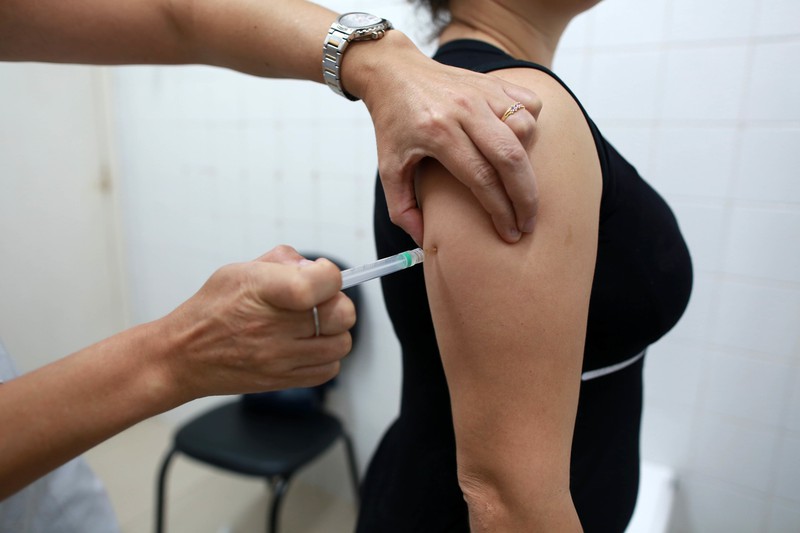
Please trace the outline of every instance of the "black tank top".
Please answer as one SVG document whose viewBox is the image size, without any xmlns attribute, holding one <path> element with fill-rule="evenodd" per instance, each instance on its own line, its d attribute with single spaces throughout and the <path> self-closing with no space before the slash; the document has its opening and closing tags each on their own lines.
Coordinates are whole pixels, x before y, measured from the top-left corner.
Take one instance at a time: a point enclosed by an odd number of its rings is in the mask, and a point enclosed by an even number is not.
<svg viewBox="0 0 800 533">
<path fill-rule="evenodd" d="M 686 308 L 692 285 L 692 269 L 689 253 L 673 213 L 663 199 L 639 175 L 635 168 L 624 159 L 602 135 L 581 106 L 595 141 L 602 173 L 602 187 L 597 256 L 589 309 L 583 368 L 585 373 L 611 367 L 632 359 L 674 326 Z M 386 305 L 404 352 L 404 381 L 416 381 L 433 367 L 441 367 L 425 290 L 423 268 L 414 268 L 382 279 Z M 444 44 L 433 58 L 442 63 L 480 72 L 523 67 L 537 69 L 553 77 L 578 101 L 569 89 L 557 76 L 541 65 L 514 59 L 496 47 L 480 41 L 460 40 Z M 414 241 L 390 221 L 382 188 L 378 180 L 374 216 L 375 239 L 379 258 L 417 247 Z M 425 393 L 415 386 L 411 397 Z"/>
<path fill-rule="evenodd" d="M 447 383 L 440 358 L 427 299 L 423 268 L 413 268 L 382 278 L 385 303 L 402 348 L 403 376 L 400 414 L 387 431 L 373 457 L 362 486 L 358 533 L 461 533 L 469 530 L 467 508 L 457 481 L 455 439 Z M 601 135 L 587 115 L 600 161 L 603 181 L 596 267 L 590 301 L 583 368 L 585 372 L 620 367 L 664 334 L 676 323 L 688 302 L 692 279 L 690 257 L 673 215 L 661 197 L 640 178 L 638 174 Z M 631 373 L 623 371 L 582 384 L 576 426 L 571 459 L 571 490 L 586 531 L 617 531 L 602 519 L 607 514 L 629 517 L 636 494 L 638 435 L 641 390 L 630 384 Z M 480 41 L 461 40 L 445 44 L 434 57 L 442 63 L 483 72 L 514 67 L 535 68 L 557 78 L 542 66 L 515 60 L 496 48 Z M 416 247 L 414 241 L 390 221 L 381 184 L 377 181 L 374 223 L 378 257 L 384 257 Z M 597 418 L 594 409 L 612 409 L 617 431 Z M 633 451 L 616 440 L 619 433 L 633 439 Z M 613 491 L 595 483 L 595 476 L 612 481 Z M 612 458 L 610 465 L 600 464 L 597 454 Z M 596 506 L 602 506 L 601 521 L 592 518 Z M 632 392 L 616 390 L 633 386 Z M 640 375 L 641 363 L 633 367 Z M 617 406 L 617 396 L 626 403 Z"/>
</svg>

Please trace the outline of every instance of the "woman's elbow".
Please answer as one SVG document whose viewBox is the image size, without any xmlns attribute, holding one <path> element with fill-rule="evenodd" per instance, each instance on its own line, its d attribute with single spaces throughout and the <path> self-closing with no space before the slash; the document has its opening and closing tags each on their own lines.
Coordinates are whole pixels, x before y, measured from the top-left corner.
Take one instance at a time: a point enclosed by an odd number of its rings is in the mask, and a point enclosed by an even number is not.
<svg viewBox="0 0 800 533">
<path fill-rule="evenodd" d="M 524 472 L 521 468 L 506 474 L 487 474 L 459 467 L 458 481 L 469 510 L 470 529 L 473 533 L 526 532 L 578 532 L 582 531 L 571 497 L 568 484 L 547 475 L 538 475 Z"/>
<path fill-rule="evenodd" d="M 470 522 L 470 531 L 477 533 L 487 532 L 496 530 L 497 525 L 506 523 L 510 520 L 512 513 L 512 503 L 499 484 L 491 481 L 485 477 L 471 472 L 465 472 L 459 467 L 458 482 L 469 510 Z"/>
</svg>

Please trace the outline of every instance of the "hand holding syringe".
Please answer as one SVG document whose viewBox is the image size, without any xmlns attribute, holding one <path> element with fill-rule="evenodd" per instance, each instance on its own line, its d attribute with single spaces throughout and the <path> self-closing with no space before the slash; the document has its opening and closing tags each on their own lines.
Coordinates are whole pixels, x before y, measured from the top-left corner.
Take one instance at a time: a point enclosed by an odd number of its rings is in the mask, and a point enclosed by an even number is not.
<svg viewBox="0 0 800 533">
<path fill-rule="evenodd" d="M 410 267 L 423 262 L 424 258 L 424 251 L 420 248 L 408 251 L 376 261 L 342 271 L 342 290 L 372 279 L 384 276 Z"/>
</svg>

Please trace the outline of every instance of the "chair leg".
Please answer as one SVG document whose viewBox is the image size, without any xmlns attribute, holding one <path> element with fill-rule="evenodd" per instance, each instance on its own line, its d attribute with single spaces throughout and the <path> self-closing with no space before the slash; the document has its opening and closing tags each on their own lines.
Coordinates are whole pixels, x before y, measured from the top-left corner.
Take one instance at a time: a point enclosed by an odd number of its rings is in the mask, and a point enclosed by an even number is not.
<svg viewBox="0 0 800 533">
<path fill-rule="evenodd" d="M 284 495 L 288 487 L 289 480 L 287 477 L 277 476 L 269 479 L 269 483 L 272 493 L 272 502 L 268 518 L 267 516 L 268 530 L 267 528 L 268 533 L 278 533 L 278 528 L 279 512 L 281 503 Z"/>
<path fill-rule="evenodd" d="M 166 480 L 166 476 L 171 460 L 176 452 L 174 447 L 169 450 L 162 463 L 159 474 L 157 489 L 156 518 L 155 529 L 156 533 L 163 533 L 164 529 L 164 521 L 165 501 L 166 495 L 165 490 Z"/>
<path fill-rule="evenodd" d="M 349 468 L 354 490 L 355 502 L 358 507 L 360 500 L 360 484 L 359 477 L 353 444 L 352 440 L 348 434 L 343 432 L 342 436 L 344 440 Z"/>
</svg>

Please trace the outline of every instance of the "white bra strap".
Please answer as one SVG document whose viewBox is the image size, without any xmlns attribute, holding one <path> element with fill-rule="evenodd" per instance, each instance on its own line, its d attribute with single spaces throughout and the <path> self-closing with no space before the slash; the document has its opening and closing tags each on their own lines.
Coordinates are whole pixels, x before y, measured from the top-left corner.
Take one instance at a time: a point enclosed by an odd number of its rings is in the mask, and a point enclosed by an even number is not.
<svg viewBox="0 0 800 533">
<path fill-rule="evenodd" d="M 611 374 L 627 367 L 635 363 L 645 355 L 645 351 L 643 351 L 631 358 L 616 364 L 589 371 L 583 372 L 581 376 L 581 381 L 586 381 Z"/>
</svg>

